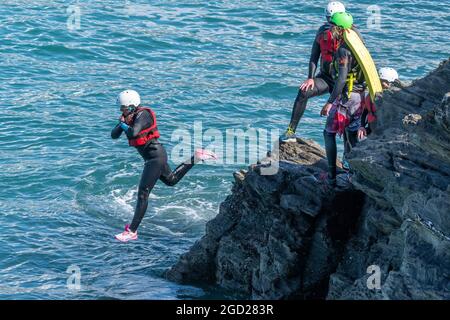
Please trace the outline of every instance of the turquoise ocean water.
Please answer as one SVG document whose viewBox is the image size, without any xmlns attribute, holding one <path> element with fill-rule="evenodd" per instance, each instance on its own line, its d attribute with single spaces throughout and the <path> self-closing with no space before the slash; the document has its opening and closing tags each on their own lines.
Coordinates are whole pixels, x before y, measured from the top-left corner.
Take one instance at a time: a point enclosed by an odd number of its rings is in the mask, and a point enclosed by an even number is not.
<svg viewBox="0 0 450 320">
<path fill-rule="evenodd" d="M 317 29 L 323 21 L 324 1 L 151 1 L 137 0 L 75 1 L 3 0 L 0 4 L 0 225 L 0 299 L 163 299 L 233 297 L 228 294 L 211 289 L 177 285 L 164 280 L 162 273 L 204 233 L 205 223 L 217 214 L 220 202 L 230 193 L 233 171 L 245 165 L 198 165 L 174 189 L 158 183 L 150 199 L 149 209 L 140 229 L 140 240 L 123 246 L 112 238 L 132 216 L 142 160 L 123 138 L 117 141 L 110 140 L 110 130 L 117 123 L 118 113 L 114 103 L 117 93 L 126 88 L 133 88 L 139 91 L 145 104 L 152 106 L 158 115 L 161 140 L 170 152 L 175 144 L 170 138 L 175 129 L 191 130 L 195 121 L 201 121 L 205 129 L 256 128 L 285 130 L 298 86 L 306 75 L 310 47 Z M 434 69 L 450 52 L 448 36 L 450 22 L 448 5 L 436 0 L 405 1 L 377 1 L 381 14 L 380 29 L 367 28 L 368 8 L 374 1 L 346 1 L 347 8 L 354 16 L 378 65 L 396 67 L 403 80 L 409 81 Z M 311 99 L 298 133 L 321 143 L 324 120 L 318 114 L 326 98 Z M 68 267 L 79 266 L 81 290 L 68 290 Z"/>
</svg>

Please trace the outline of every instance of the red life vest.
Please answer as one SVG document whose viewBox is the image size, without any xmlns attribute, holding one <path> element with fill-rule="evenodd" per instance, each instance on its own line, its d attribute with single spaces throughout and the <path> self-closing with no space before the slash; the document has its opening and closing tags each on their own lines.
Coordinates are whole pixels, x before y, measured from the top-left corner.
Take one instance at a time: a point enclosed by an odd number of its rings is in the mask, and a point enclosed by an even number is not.
<svg viewBox="0 0 450 320">
<path fill-rule="evenodd" d="M 372 101 L 370 97 L 370 95 L 367 95 L 363 101 L 364 101 L 364 108 L 366 108 L 368 112 L 367 120 L 369 124 L 373 122 L 376 121 L 377 118 L 375 112 L 376 114 L 376 108 L 375 104 Z"/>
<path fill-rule="evenodd" d="M 135 147 L 144 145 L 150 140 L 155 139 L 160 137 L 160 134 L 157 128 L 157 124 L 156 117 L 155 113 L 149 108 L 145 107 L 138 107 L 135 113 L 130 122 L 127 122 L 128 125 L 132 126 L 138 114 L 145 111 L 145 110 L 149 112 L 152 118 L 153 122 L 151 126 L 140 131 L 138 135 L 134 138 L 129 140 L 129 146 L 133 146 Z"/>
<path fill-rule="evenodd" d="M 338 40 L 334 39 L 331 32 L 331 28 L 327 29 L 323 32 L 323 33 L 319 35 L 317 40 L 320 46 L 322 60 L 328 62 L 332 62 L 335 53 L 338 49 L 340 44 Z"/>
</svg>

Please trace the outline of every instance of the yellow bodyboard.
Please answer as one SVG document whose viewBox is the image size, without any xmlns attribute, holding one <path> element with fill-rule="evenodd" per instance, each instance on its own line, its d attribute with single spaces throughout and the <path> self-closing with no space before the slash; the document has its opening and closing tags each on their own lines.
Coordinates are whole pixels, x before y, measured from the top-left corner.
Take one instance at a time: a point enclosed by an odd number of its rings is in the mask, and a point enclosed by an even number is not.
<svg viewBox="0 0 450 320">
<path fill-rule="evenodd" d="M 374 62 L 369 52 L 364 44 L 356 32 L 350 29 L 346 29 L 344 33 L 344 38 L 346 43 L 349 47 L 360 66 L 363 72 L 367 86 L 368 86 L 370 95 L 372 102 L 376 101 L 375 100 L 376 94 L 382 92 L 382 87 L 376 67 Z"/>
</svg>

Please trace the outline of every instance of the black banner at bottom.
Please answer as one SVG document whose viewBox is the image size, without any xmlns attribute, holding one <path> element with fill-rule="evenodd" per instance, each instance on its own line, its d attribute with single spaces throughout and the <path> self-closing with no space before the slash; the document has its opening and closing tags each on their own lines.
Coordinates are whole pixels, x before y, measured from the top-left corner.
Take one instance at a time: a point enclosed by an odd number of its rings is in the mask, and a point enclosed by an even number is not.
<svg viewBox="0 0 450 320">
<path fill-rule="evenodd" d="M 103 315 L 109 314 L 115 317 L 137 317 L 148 319 L 230 319 L 236 318 L 267 319 L 298 319 L 321 316 L 372 317 L 386 317 L 388 309 L 400 309 L 404 318 L 406 312 L 410 312 L 417 316 L 419 311 L 426 312 L 432 309 L 435 314 L 438 307 L 446 308 L 450 307 L 450 301 L 315 301 L 254 301 L 232 300 L 185 300 L 137 301 L 104 300 L 100 301 L 0 301 L 0 306 L 3 313 L 10 307 L 16 317 L 23 313 L 28 315 L 32 312 L 47 311 L 55 315 L 59 313 L 56 309 L 71 317 L 88 316 L 93 312 L 99 312 Z"/>
</svg>

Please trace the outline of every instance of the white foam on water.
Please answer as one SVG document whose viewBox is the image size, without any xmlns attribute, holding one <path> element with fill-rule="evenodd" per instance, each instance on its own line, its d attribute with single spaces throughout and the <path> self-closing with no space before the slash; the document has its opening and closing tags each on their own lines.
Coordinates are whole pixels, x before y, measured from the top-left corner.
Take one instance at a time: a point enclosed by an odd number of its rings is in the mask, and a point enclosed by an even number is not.
<svg viewBox="0 0 450 320">
<path fill-rule="evenodd" d="M 134 207 L 131 204 L 132 200 L 136 197 L 137 192 L 135 189 L 131 189 L 125 192 L 121 189 L 115 189 L 110 192 L 110 196 L 112 197 L 114 203 L 120 205 L 118 206 L 124 210 L 122 211 L 133 212 Z"/>
</svg>

